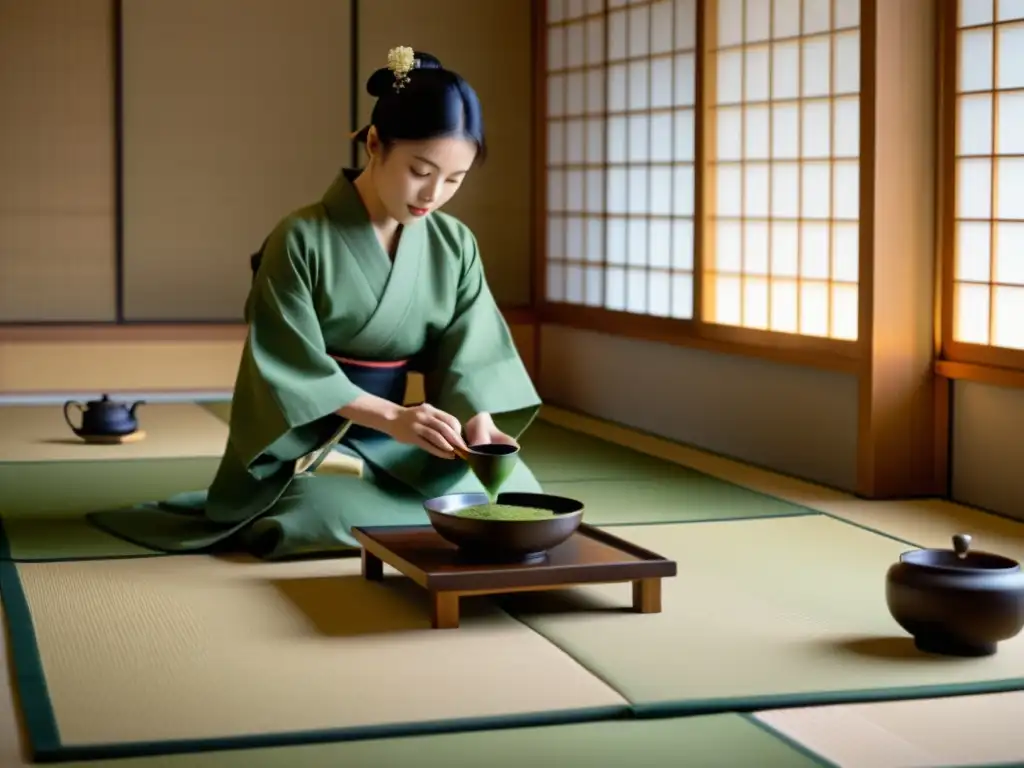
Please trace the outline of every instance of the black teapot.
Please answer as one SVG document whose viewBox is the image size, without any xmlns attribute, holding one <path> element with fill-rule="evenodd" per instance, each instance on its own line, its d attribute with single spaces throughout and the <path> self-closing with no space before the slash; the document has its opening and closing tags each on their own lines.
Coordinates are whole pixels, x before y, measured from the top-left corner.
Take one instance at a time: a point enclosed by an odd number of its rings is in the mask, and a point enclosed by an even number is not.
<svg viewBox="0 0 1024 768">
<path fill-rule="evenodd" d="M 80 437 L 97 436 L 123 436 L 137 431 L 138 425 L 135 413 L 138 406 L 144 404 L 142 400 L 129 405 L 111 400 L 105 393 L 100 400 L 89 401 L 84 406 L 78 401 L 67 401 L 64 405 L 64 417 L 72 431 Z M 81 411 L 81 424 L 77 427 L 71 420 L 69 410 L 73 405 Z"/>
</svg>

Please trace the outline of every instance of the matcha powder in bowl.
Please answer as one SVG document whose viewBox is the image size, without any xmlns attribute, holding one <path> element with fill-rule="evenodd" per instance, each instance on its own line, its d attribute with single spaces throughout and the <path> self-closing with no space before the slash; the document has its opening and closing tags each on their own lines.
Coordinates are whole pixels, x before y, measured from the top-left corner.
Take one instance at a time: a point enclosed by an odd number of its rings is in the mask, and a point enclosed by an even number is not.
<svg viewBox="0 0 1024 768">
<path fill-rule="evenodd" d="M 483 520 L 506 521 L 532 521 L 550 519 L 556 515 L 553 511 L 544 509 L 495 503 L 470 506 L 459 510 L 453 514 L 457 517 Z"/>
</svg>

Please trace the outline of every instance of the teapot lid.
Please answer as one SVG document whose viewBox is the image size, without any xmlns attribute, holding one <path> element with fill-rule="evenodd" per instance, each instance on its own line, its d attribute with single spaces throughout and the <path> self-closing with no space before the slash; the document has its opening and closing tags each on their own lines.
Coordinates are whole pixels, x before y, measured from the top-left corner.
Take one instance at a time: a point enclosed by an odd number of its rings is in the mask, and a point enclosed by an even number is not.
<svg viewBox="0 0 1024 768">
<path fill-rule="evenodd" d="M 952 537 L 953 549 L 923 548 L 904 553 L 900 558 L 901 562 L 914 566 L 931 569 L 979 574 L 1007 573 L 1020 570 L 1020 563 L 1008 557 L 987 552 L 969 550 L 973 540 L 971 534 L 961 533 Z"/>
</svg>

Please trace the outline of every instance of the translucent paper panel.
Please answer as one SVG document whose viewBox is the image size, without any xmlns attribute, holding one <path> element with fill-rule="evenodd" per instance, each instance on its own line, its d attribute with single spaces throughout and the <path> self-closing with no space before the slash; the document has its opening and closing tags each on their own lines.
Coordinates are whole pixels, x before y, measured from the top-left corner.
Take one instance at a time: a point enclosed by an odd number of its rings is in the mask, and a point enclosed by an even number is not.
<svg viewBox="0 0 1024 768">
<path fill-rule="evenodd" d="M 991 90 L 993 85 L 993 39 L 992 28 L 970 29 L 959 34 L 959 59 L 958 90 L 962 92 Z"/>
<path fill-rule="evenodd" d="M 787 42 L 774 43 L 772 47 L 772 96 L 774 100 L 791 99 L 800 96 L 800 50 L 798 42 L 786 41 Z"/>
<path fill-rule="evenodd" d="M 693 267 L 694 237 L 692 220 L 682 219 L 677 219 L 673 222 L 672 231 L 672 267 L 674 271 L 692 271 Z"/>
<path fill-rule="evenodd" d="M 806 158 L 826 158 L 830 156 L 832 151 L 831 142 L 832 127 L 831 106 L 830 102 L 826 100 L 803 102 L 802 111 L 802 156 Z"/>
<path fill-rule="evenodd" d="M 803 0 L 803 13 L 802 34 L 813 34 L 828 31 L 831 27 L 831 12 L 832 0 Z"/>
<path fill-rule="evenodd" d="M 563 302 L 565 299 L 565 266 L 564 262 L 551 260 L 550 256 L 547 263 L 546 280 L 546 296 L 548 301 L 555 302 Z"/>
<path fill-rule="evenodd" d="M 1024 223 L 1016 222 L 998 222 L 995 227 L 994 282 L 1024 286 Z"/>
<path fill-rule="evenodd" d="M 609 267 L 605 273 L 605 279 L 604 306 L 609 309 L 620 311 L 625 310 L 626 306 L 626 270 L 620 267 Z"/>
<path fill-rule="evenodd" d="M 993 343 L 998 346 L 1024 350 L 1024 288 L 1019 287 L 995 286 L 993 290 L 993 315 L 992 319 Z"/>
<path fill-rule="evenodd" d="M 729 49 L 718 53 L 716 74 L 717 80 L 717 103 L 722 104 L 737 104 L 743 102 L 743 82 L 744 60 L 743 51 L 739 49 Z"/>
<path fill-rule="evenodd" d="M 1024 47 L 1024 23 L 1015 23 L 998 27 L 998 53 L 997 60 L 998 76 L 996 86 L 1001 89 L 1024 87 L 1024 56 L 1020 55 Z"/>
<path fill-rule="evenodd" d="M 958 218 L 977 219 L 989 219 L 992 212 L 991 192 L 992 188 L 992 162 L 987 159 L 963 159 L 957 161 L 956 172 L 956 214 Z"/>
<path fill-rule="evenodd" d="M 992 0 L 983 0 L 981 3 L 976 0 L 958 0 L 958 25 L 962 27 L 983 24 L 990 24 L 993 20 L 993 4 Z"/>
<path fill-rule="evenodd" d="M 555 260 L 566 258 L 566 230 L 564 218 L 557 216 L 549 216 L 547 224 L 547 258 Z"/>
<path fill-rule="evenodd" d="M 671 0 L 657 0 L 650 8 L 651 36 L 651 54 L 661 54 L 672 50 L 674 45 L 673 38 L 673 4 Z"/>
<path fill-rule="evenodd" d="M 565 209 L 565 171 L 548 170 L 547 182 L 547 209 L 550 211 L 561 211 Z"/>
<path fill-rule="evenodd" d="M 714 272 L 722 274 L 741 274 L 743 261 L 743 231 L 742 222 L 734 220 L 720 220 L 716 223 L 715 234 L 714 255 L 711 263 Z"/>
<path fill-rule="evenodd" d="M 654 271 L 647 274 L 647 312 L 652 315 L 665 317 L 671 314 L 671 276 L 668 272 Z"/>
<path fill-rule="evenodd" d="M 833 156 L 837 158 L 855 158 L 860 156 L 860 137 L 859 133 L 860 115 L 859 96 L 836 98 L 833 103 Z"/>
<path fill-rule="evenodd" d="M 832 337 L 847 340 L 856 340 L 858 336 L 858 321 L 859 291 L 857 285 L 841 284 L 831 285 Z"/>
<path fill-rule="evenodd" d="M 744 11 L 744 0 L 717 0 L 717 45 L 722 47 L 740 45 L 743 41 Z"/>
<path fill-rule="evenodd" d="M 691 319 L 693 315 L 693 279 L 691 274 L 677 274 L 672 276 L 671 311 L 672 317 L 683 319 Z"/>
<path fill-rule="evenodd" d="M 954 292 L 954 339 L 960 343 L 989 344 L 990 292 L 989 286 L 966 283 L 957 283 Z"/>
<path fill-rule="evenodd" d="M 1024 92 L 999 93 L 998 99 L 997 154 L 1024 154 Z M 991 128 L 991 116 L 988 124 Z"/>
<path fill-rule="evenodd" d="M 743 325 L 750 328 L 767 329 L 769 325 L 769 280 L 759 277 L 747 277 L 743 283 Z"/>
<path fill-rule="evenodd" d="M 674 18 L 675 48 L 679 50 L 691 50 L 695 48 L 696 42 L 695 32 L 696 22 L 696 0 L 674 0 Z"/>
<path fill-rule="evenodd" d="M 585 234 L 584 220 L 580 217 L 568 217 L 566 221 L 566 239 L 565 250 L 566 258 L 573 261 L 579 261 L 583 259 L 585 251 L 584 240 Z"/>
<path fill-rule="evenodd" d="M 795 280 L 773 279 L 770 284 L 770 330 L 785 333 L 796 333 L 798 329 L 798 285 Z"/>
<path fill-rule="evenodd" d="M 955 262 L 954 279 L 960 281 L 989 282 L 991 273 L 990 268 L 992 255 L 991 242 L 991 225 L 987 222 L 969 222 L 961 221 L 956 223 L 955 246 Z"/>
<path fill-rule="evenodd" d="M 831 93 L 831 82 L 832 68 L 830 39 L 826 36 L 802 40 L 802 81 L 801 95 L 805 97 L 826 96 Z"/>
<path fill-rule="evenodd" d="M 565 268 L 565 300 L 567 303 L 579 305 L 584 303 L 585 292 L 584 275 L 583 269 L 580 265 L 572 264 L 568 264 Z"/>
<path fill-rule="evenodd" d="M 993 121 L 993 97 L 989 94 L 962 95 L 958 99 L 956 140 L 957 144 L 956 150 L 958 155 L 992 155 Z M 1000 127 L 1004 124 L 1000 114 Z"/>
<path fill-rule="evenodd" d="M 770 249 L 769 228 L 767 222 L 745 222 L 743 229 L 743 249 L 743 268 L 745 273 L 749 275 L 767 275 L 769 268 L 769 253 Z"/>
<path fill-rule="evenodd" d="M 996 20 L 1002 21 L 1020 19 L 1024 19 L 1024 0 L 997 0 Z"/>
<path fill-rule="evenodd" d="M 548 29 L 547 46 L 547 68 L 549 71 L 554 70 L 559 70 L 565 67 L 565 26 L 555 26 Z"/>
<path fill-rule="evenodd" d="M 579 67 L 584 64 L 585 60 L 586 40 L 586 23 L 582 21 L 576 21 L 565 27 L 565 66 L 570 68 Z"/>
<path fill-rule="evenodd" d="M 857 224 L 847 223 L 836 223 L 831 227 L 832 245 L 832 281 L 855 283 L 859 280 L 859 228 Z"/>
<path fill-rule="evenodd" d="M 776 0 L 773 4 L 773 23 L 774 37 L 779 38 L 793 37 L 801 34 L 801 0 Z"/>
<path fill-rule="evenodd" d="M 585 304 L 589 306 L 603 306 L 604 302 L 604 274 L 602 269 L 597 267 L 585 267 L 584 272 L 585 294 Z"/>
<path fill-rule="evenodd" d="M 745 42 L 754 42 L 767 41 L 771 35 L 771 2 L 746 2 L 745 7 Z"/>
<path fill-rule="evenodd" d="M 830 313 L 830 285 L 826 282 L 816 282 L 802 281 L 800 285 L 799 299 L 800 303 L 799 312 L 799 332 L 806 335 L 823 336 L 829 335 Z"/>
<path fill-rule="evenodd" d="M 996 203 L 995 218 L 1002 219 L 1019 219 L 1024 220 L 1024 158 L 1001 158 L 997 160 L 996 187 L 995 193 Z"/>
<path fill-rule="evenodd" d="M 800 277 L 817 280 L 828 280 L 830 263 L 830 245 L 829 228 L 827 224 L 804 223 L 801 227 L 800 247 L 801 251 L 800 268 Z"/>
<path fill-rule="evenodd" d="M 771 247 L 770 259 L 772 275 L 778 277 L 797 277 L 799 270 L 799 252 L 800 244 L 799 225 L 795 222 L 781 222 L 777 221 L 772 223 L 770 239 Z"/>
<path fill-rule="evenodd" d="M 714 310 L 713 315 L 716 322 L 731 325 L 742 325 L 743 312 L 742 277 L 720 275 L 716 274 L 710 278 Z"/>
<path fill-rule="evenodd" d="M 833 29 L 843 29 L 852 27 L 856 27 L 860 25 L 860 0 L 843 0 L 840 2 L 836 2 L 833 8 L 834 13 L 833 24 Z"/>
</svg>

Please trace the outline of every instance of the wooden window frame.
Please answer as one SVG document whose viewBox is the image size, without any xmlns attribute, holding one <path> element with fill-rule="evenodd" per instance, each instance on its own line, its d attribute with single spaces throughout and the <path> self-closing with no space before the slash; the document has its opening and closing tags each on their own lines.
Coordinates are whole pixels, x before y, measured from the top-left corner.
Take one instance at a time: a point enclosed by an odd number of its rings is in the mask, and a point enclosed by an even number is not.
<svg viewBox="0 0 1024 768">
<path fill-rule="evenodd" d="M 948 379 L 964 379 L 1001 386 L 1024 387 L 1024 350 L 961 342 L 954 340 L 955 306 L 956 215 L 957 113 L 959 54 L 958 0 L 943 0 L 939 7 L 937 23 L 938 42 L 937 101 L 937 168 L 939 173 L 936 206 L 937 234 L 937 269 L 939 275 L 937 324 L 938 328 L 936 372 Z M 993 29 L 1004 23 L 1020 23 L 1019 20 L 1000 22 L 993 20 Z M 993 158 L 999 157 L 993 145 Z"/>
<path fill-rule="evenodd" d="M 858 340 L 854 341 L 717 324 L 704 320 L 707 304 L 703 290 L 710 277 L 705 270 L 704 245 L 711 241 L 714 222 L 707 216 L 705 199 L 714 194 L 712 159 L 708 157 L 706 132 L 713 129 L 712 104 L 705 94 L 714 86 L 714 68 L 705 65 L 714 55 L 714 46 L 709 43 L 709 33 L 714 30 L 717 0 L 696 0 L 695 144 L 694 151 L 695 190 L 693 276 L 693 319 L 683 319 L 639 314 L 547 300 L 547 72 L 547 0 L 534 0 L 535 80 L 534 89 L 535 123 L 534 127 L 536 176 L 534 185 L 535 249 L 533 291 L 534 305 L 539 322 L 664 343 L 698 349 L 854 374 L 860 371 L 868 354 L 871 323 L 870 279 L 872 254 L 871 217 L 867 212 L 873 203 L 870 167 L 874 160 L 872 140 L 874 112 L 868 102 L 875 64 L 868 59 L 874 14 L 864 12 L 870 3 L 865 0 L 861 3 L 860 42 L 860 150 L 858 165 L 861 180 L 859 231 Z"/>
</svg>

